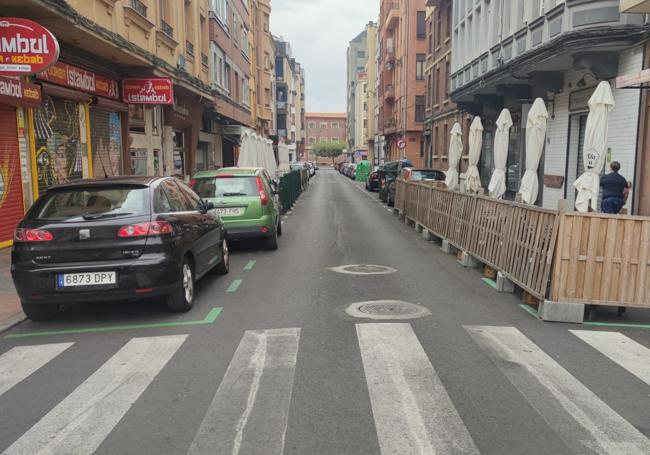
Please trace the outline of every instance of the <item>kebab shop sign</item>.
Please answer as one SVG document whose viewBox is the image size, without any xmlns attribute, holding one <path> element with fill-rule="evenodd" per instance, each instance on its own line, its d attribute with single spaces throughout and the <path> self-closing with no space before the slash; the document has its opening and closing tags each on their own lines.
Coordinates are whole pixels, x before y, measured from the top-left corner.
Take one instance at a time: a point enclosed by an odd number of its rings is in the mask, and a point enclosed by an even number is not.
<svg viewBox="0 0 650 455">
<path fill-rule="evenodd" d="M 35 22 L 20 18 L 0 17 L 0 75 L 11 76 L 28 75 L 40 72 L 53 65 L 59 59 L 59 43 L 51 32 Z"/>
<path fill-rule="evenodd" d="M 173 82 L 170 78 L 131 78 L 123 80 L 122 86 L 123 90 L 123 99 L 125 103 L 130 104 L 170 105 L 174 103 Z"/>
</svg>

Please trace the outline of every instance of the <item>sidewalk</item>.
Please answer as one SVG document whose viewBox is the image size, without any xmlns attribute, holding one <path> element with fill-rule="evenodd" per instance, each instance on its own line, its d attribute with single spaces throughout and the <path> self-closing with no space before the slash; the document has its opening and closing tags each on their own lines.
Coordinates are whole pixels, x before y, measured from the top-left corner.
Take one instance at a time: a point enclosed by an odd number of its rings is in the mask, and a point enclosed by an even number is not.
<svg viewBox="0 0 650 455">
<path fill-rule="evenodd" d="M 11 253 L 11 248 L 5 248 L 0 250 L 0 332 L 25 319 L 25 316 L 21 309 L 20 303 L 18 298 L 10 275 Z"/>
</svg>

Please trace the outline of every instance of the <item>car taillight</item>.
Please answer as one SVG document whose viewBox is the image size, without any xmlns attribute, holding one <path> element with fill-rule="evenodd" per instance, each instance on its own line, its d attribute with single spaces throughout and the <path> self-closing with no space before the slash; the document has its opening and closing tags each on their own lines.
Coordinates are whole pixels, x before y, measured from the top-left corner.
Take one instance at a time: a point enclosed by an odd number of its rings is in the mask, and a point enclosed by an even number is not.
<svg viewBox="0 0 650 455">
<path fill-rule="evenodd" d="M 36 242 L 53 241 L 53 235 L 49 231 L 41 229 L 36 229 L 16 228 L 14 234 L 14 242 Z"/>
<path fill-rule="evenodd" d="M 173 227 L 169 222 L 163 221 L 156 221 L 154 222 L 149 222 L 124 226 L 119 229 L 118 233 L 118 237 L 123 238 L 127 238 L 145 236 L 153 236 L 164 235 L 173 233 Z"/>
<path fill-rule="evenodd" d="M 266 193 L 261 177 L 256 177 L 257 187 L 259 192 L 261 204 L 263 205 L 267 205 L 269 201 L 268 195 Z"/>
</svg>

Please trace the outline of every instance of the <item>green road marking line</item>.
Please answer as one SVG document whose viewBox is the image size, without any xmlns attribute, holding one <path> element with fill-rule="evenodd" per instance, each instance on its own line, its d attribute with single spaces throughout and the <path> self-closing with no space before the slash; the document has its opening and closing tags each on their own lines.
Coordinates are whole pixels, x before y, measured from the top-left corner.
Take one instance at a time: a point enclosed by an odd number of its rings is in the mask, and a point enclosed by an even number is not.
<svg viewBox="0 0 650 455">
<path fill-rule="evenodd" d="M 539 319 L 537 314 L 537 310 L 530 306 L 525 304 L 519 304 L 520 309 L 521 308 L 537 319 Z"/>
<path fill-rule="evenodd" d="M 237 279 L 233 281 L 227 290 L 228 293 L 232 293 L 237 291 L 241 284 L 243 280 L 241 279 Z"/>
<path fill-rule="evenodd" d="M 490 286 L 495 289 L 497 289 L 497 285 L 496 281 L 493 280 L 486 277 L 482 277 L 482 281 L 489 285 Z"/>
<path fill-rule="evenodd" d="M 609 327 L 630 328 L 634 328 L 650 330 L 650 324 L 646 324 L 624 323 L 616 323 L 600 322 L 584 321 L 583 324 L 585 325 L 601 327 Z"/>
<path fill-rule="evenodd" d="M 256 263 L 256 260 L 251 260 L 245 265 L 244 270 L 248 271 L 252 270 Z"/>
<path fill-rule="evenodd" d="M 197 325 L 213 324 L 223 309 L 219 307 L 215 307 L 210 310 L 206 317 L 202 320 L 153 323 L 135 324 L 101 327 L 74 329 L 67 329 L 43 331 L 15 333 L 7 335 L 4 338 L 18 338 L 59 335 L 94 333 L 99 333 L 113 331 L 153 328 L 158 328 Z"/>
</svg>

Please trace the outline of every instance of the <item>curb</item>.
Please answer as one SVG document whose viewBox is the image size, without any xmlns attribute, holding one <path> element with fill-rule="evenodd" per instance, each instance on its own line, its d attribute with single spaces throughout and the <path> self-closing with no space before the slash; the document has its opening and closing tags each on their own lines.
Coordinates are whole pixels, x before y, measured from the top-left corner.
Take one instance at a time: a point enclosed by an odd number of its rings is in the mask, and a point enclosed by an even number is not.
<svg viewBox="0 0 650 455">
<path fill-rule="evenodd" d="M 0 321 L 0 333 L 3 333 L 7 331 L 16 326 L 27 319 L 26 315 L 21 311 L 21 312 L 3 321 Z"/>
</svg>

